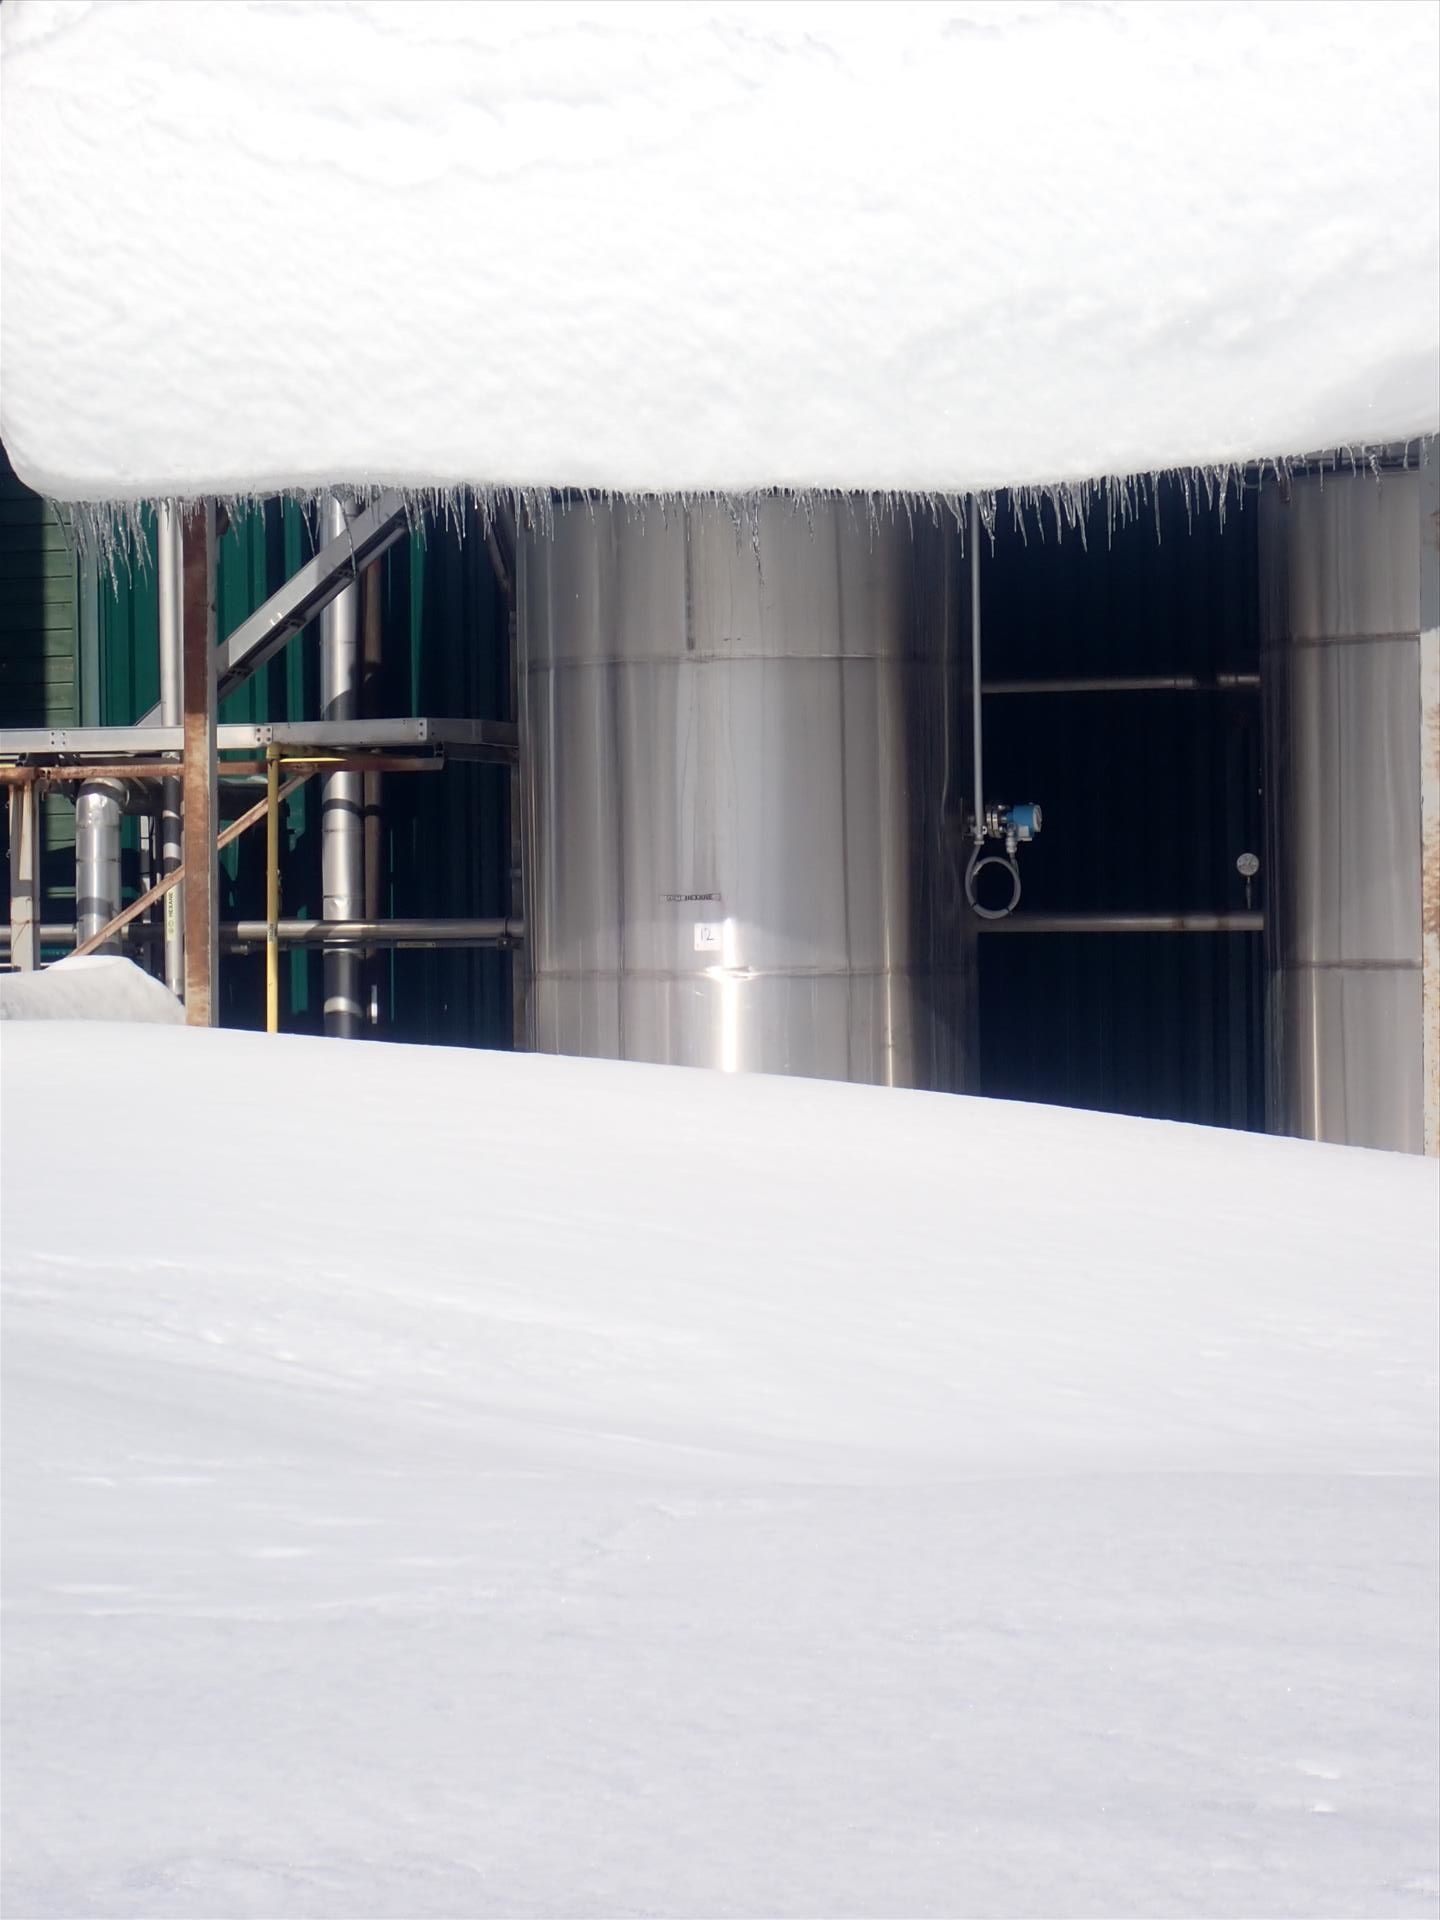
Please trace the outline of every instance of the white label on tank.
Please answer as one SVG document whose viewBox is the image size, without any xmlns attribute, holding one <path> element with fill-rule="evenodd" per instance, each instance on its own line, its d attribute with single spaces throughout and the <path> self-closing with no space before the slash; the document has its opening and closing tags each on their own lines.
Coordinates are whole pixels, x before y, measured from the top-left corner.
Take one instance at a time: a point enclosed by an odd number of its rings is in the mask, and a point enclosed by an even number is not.
<svg viewBox="0 0 1440 1920">
<path fill-rule="evenodd" d="M 696 952 L 719 953 L 723 950 L 723 922 L 694 922 L 694 948 Z"/>
</svg>

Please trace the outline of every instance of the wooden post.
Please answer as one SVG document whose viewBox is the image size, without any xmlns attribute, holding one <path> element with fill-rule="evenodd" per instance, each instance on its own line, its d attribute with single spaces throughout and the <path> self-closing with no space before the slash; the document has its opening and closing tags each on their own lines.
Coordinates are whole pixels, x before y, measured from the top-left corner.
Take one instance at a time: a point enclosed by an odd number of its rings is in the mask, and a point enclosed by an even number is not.
<svg viewBox="0 0 1440 1920">
<path fill-rule="evenodd" d="M 219 914 L 216 844 L 218 817 L 215 555 L 216 517 L 213 501 L 205 501 L 186 515 L 183 533 L 182 686 L 184 760 L 183 765 L 184 969 L 187 1024 L 194 1026 L 213 1026 L 218 982 Z"/>
<path fill-rule="evenodd" d="M 278 927 L 280 897 L 280 748 L 272 743 L 266 749 L 267 806 L 266 817 L 266 1031 L 271 1034 L 279 1032 L 279 964 Z"/>
<path fill-rule="evenodd" d="M 11 964 L 21 971 L 35 971 L 39 964 L 39 807 L 36 781 L 32 777 L 9 788 L 10 858 L 10 898 Z"/>
</svg>

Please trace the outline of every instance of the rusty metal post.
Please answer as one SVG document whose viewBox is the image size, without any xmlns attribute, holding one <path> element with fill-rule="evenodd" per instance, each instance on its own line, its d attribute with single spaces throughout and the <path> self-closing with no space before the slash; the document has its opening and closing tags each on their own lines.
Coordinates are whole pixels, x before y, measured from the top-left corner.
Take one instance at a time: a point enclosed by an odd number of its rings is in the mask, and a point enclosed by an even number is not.
<svg viewBox="0 0 1440 1920">
<path fill-rule="evenodd" d="M 184 968 L 187 1023 L 195 1027 L 215 1025 L 218 966 L 219 907 L 216 841 L 218 817 L 215 555 L 216 519 L 214 501 L 205 501 L 186 516 L 183 534 L 182 690 L 184 754 L 183 766 Z"/>
<path fill-rule="evenodd" d="M 279 955 L 277 930 L 280 902 L 280 749 L 272 743 L 266 749 L 267 803 L 266 868 L 266 1031 L 273 1034 L 279 1031 Z"/>
<path fill-rule="evenodd" d="M 32 778 L 9 788 L 10 880 L 10 955 L 12 964 L 22 971 L 34 971 L 39 965 L 40 938 L 39 903 L 39 811 L 36 781 Z"/>
</svg>

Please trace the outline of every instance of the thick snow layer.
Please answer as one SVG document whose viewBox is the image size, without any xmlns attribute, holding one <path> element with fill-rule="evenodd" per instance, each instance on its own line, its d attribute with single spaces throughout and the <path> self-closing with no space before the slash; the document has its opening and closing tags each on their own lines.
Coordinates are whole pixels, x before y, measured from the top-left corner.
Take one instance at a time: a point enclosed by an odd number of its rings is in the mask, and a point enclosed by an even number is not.
<svg viewBox="0 0 1440 1920">
<path fill-rule="evenodd" d="M 169 990 L 133 962 L 117 956 L 92 955 L 68 958 L 37 972 L 0 975 L 0 1020 L 99 1020 L 181 1025 L 185 1014 L 179 1001 Z"/>
<path fill-rule="evenodd" d="M 3 1040 L 6 1911 L 18 1915 L 1424 1915 L 1437 1902 L 1436 1367 L 1437 1168 L 1420 1160 L 917 1094 L 627 1066 L 149 1029 L 12 1026 Z"/>
<path fill-rule="evenodd" d="M 778 485 L 957 492 L 1223 462 L 1410 437 L 1440 425 L 1439 9 L 1429 4 L 996 4 L 983 0 L 912 6 L 511 4 L 54 4 L 5 4 L 3 438 L 22 478 L 68 499 L 272 490 L 338 481 L 740 490 Z"/>
</svg>

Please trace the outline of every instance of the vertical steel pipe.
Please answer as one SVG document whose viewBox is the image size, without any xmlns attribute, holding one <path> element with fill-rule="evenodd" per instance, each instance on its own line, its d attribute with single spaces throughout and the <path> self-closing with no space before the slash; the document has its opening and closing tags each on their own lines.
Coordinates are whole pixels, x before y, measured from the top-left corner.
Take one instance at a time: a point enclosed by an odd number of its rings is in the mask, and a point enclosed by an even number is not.
<svg viewBox="0 0 1440 1920">
<path fill-rule="evenodd" d="M 379 561 L 371 564 L 363 575 L 361 665 L 359 705 L 363 717 L 376 717 L 383 713 L 381 680 L 383 635 L 382 570 Z M 385 902 L 383 794 L 383 776 L 378 773 L 363 773 L 363 915 L 368 921 L 382 918 Z M 363 988 L 366 1021 L 374 1029 L 381 1024 L 382 980 L 388 969 L 388 958 L 371 947 L 365 957 Z"/>
<path fill-rule="evenodd" d="M 323 920 L 353 921 L 363 917 L 363 774 L 346 771 L 325 776 L 321 804 Z M 321 613 L 321 714 L 326 721 L 352 720 L 358 715 L 358 589 L 352 581 Z M 362 1030 L 362 956 L 354 944 L 330 943 L 324 953 L 324 1031 L 331 1036 L 354 1037 Z M 321 542 L 344 537 L 347 523 L 346 505 L 337 495 L 327 495 L 321 506 Z"/>
<path fill-rule="evenodd" d="M 125 784 L 117 779 L 89 780 L 79 790 L 76 805 L 76 903 L 77 943 L 83 943 L 103 931 L 121 910 L 121 830 L 126 798 Z M 94 950 L 114 954 L 121 950 L 118 935 Z"/>
<path fill-rule="evenodd" d="M 972 838 L 977 846 L 983 845 L 985 834 L 985 812 L 983 759 L 982 668 L 982 621 L 980 567 L 980 520 L 977 500 L 972 496 L 969 509 L 971 646 L 970 651 L 972 697 L 972 765 L 974 788 L 973 818 L 971 824 Z"/>
</svg>

